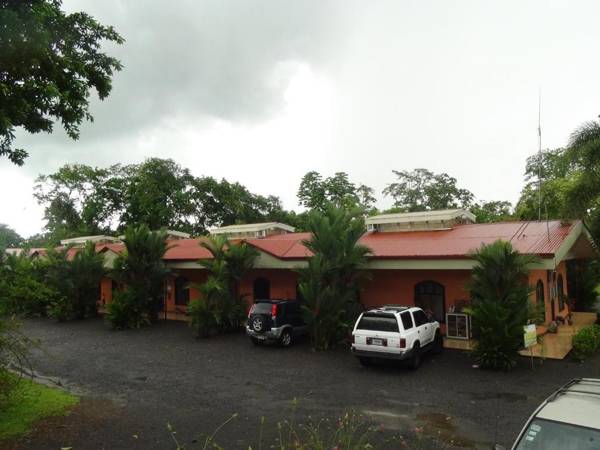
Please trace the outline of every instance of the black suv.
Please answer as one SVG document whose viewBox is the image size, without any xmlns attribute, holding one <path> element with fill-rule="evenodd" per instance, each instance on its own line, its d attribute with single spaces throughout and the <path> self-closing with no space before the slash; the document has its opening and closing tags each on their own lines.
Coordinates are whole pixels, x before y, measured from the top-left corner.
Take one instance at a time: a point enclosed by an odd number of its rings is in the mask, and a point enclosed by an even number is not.
<svg viewBox="0 0 600 450">
<path fill-rule="evenodd" d="M 251 340 L 255 345 L 259 345 L 267 341 L 277 342 L 284 347 L 290 346 L 295 338 L 307 333 L 307 328 L 302 318 L 302 312 L 299 302 L 291 300 L 256 300 L 249 311 L 246 331 Z"/>
</svg>

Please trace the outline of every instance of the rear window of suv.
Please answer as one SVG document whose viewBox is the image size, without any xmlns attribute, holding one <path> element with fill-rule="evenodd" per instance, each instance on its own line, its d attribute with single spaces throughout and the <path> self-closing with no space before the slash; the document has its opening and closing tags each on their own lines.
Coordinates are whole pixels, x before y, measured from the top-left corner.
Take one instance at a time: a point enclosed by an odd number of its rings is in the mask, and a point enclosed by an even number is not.
<svg viewBox="0 0 600 450">
<path fill-rule="evenodd" d="M 252 314 L 266 314 L 270 315 L 271 313 L 272 303 L 268 303 L 264 302 L 266 303 L 257 303 L 253 305 L 252 310 Z"/>
<path fill-rule="evenodd" d="M 357 326 L 357 329 L 364 330 L 378 331 L 389 332 L 399 332 L 398 322 L 395 316 L 388 314 L 364 313 L 362 317 Z"/>
</svg>

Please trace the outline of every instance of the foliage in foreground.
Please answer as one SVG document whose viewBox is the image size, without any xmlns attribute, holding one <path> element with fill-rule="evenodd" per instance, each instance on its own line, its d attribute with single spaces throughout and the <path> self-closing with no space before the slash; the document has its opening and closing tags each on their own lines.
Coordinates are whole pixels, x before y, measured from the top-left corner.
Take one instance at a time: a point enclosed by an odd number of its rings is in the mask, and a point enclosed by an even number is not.
<svg viewBox="0 0 600 450">
<path fill-rule="evenodd" d="M 66 13 L 61 9 L 61 0 L 40 0 L 18 1 L 1 0 L 0 5 L 0 47 L 2 51 L 2 76 L 0 80 L 0 156 L 7 156 L 14 164 L 22 165 L 28 153 L 24 150 L 12 148 L 15 130 L 18 126 L 31 133 L 52 132 L 55 121 L 60 121 L 69 137 L 75 139 L 79 137 L 79 127 L 83 120 L 93 120 L 89 110 L 89 96 L 91 88 L 95 89 L 100 99 L 107 97 L 111 90 L 111 79 L 114 72 L 121 70 L 121 62 L 99 51 L 102 41 L 111 41 L 118 44 L 124 43 L 123 39 L 112 27 L 103 25 L 84 12 Z"/>
<path fill-rule="evenodd" d="M 314 254 L 309 258 L 307 267 L 299 271 L 300 275 L 299 290 L 303 300 L 303 309 L 306 323 L 309 327 L 312 344 L 315 349 L 328 350 L 343 340 L 360 310 L 359 299 L 359 283 L 369 275 L 364 271 L 370 249 L 357 243 L 364 232 L 364 221 L 357 214 L 341 209 L 330 207 L 325 215 L 313 214 L 309 217 L 308 226 L 313 236 L 303 244 Z"/>
<path fill-rule="evenodd" d="M 399 435 L 383 435 L 384 426 L 374 426 L 370 424 L 367 418 L 350 410 L 333 422 L 327 419 L 314 420 L 310 418 L 307 424 L 297 423 L 293 412 L 290 420 L 278 421 L 274 430 L 265 430 L 265 417 L 261 419 L 256 446 L 250 445 L 247 450 L 266 448 L 275 448 L 282 450 L 363 450 L 378 448 L 397 448 L 409 450 L 432 450 L 448 448 L 443 444 L 423 436 L 423 427 L 417 428 L 407 436 Z M 239 416 L 234 413 L 209 435 L 205 435 L 197 448 L 204 450 L 211 449 L 223 449 L 217 439 L 218 433 Z M 166 424 L 175 446 L 175 450 L 184 450 L 188 448 L 180 440 L 171 424 Z M 272 436 L 275 430 L 276 437 L 272 443 L 265 435 Z"/>
<path fill-rule="evenodd" d="M 52 300 L 59 298 L 59 293 L 45 282 L 43 268 L 38 260 L 32 259 L 23 252 L 20 256 L 0 254 L 0 315 L 15 315 L 28 317 L 45 316 Z"/>
<path fill-rule="evenodd" d="M 124 241 L 126 251 L 115 259 L 112 274 L 113 278 L 122 283 L 125 287 L 121 295 L 117 295 L 114 301 L 108 304 L 108 310 L 107 319 L 115 329 L 129 328 L 136 328 L 153 322 L 157 320 L 164 294 L 163 290 L 164 282 L 169 272 L 162 258 L 168 249 L 165 229 L 154 233 L 145 225 L 137 227 L 131 227 L 126 231 Z"/>
<path fill-rule="evenodd" d="M 258 253 L 255 249 L 244 242 L 238 243 L 232 243 L 226 237 L 218 235 L 203 241 L 200 245 L 211 253 L 212 259 L 201 260 L 200 263 L 207 268 L 209 275 L 205 282 L 199 285 L 194 285 L 200 292 L 201 298 L 191 302 L 188 310 L 191 320 L 190 325 L 195 331 L 198 336 L 207 337 L 217 332 L 225 332 L 239 329 L 242 325 L 245 318 L 246 310 L 245 296 L 239 292 L 239 285 L 244 275 L 254 266 Z"/>
<path fill-rule="evenodd" d="M 600 325 L 594 324 L 593 325 L 583 328 L 574 335 L 573 340 L 572 356 L 579 361 L 583 361 L 592 357 L 600 347 Z"/>
<path fill-rule="evenodd" d="M 6 318 L 0 316 L 0 406 L 3 406 L 10 398 L 22 374 L 29 366 L 28 361 L 29 351 L 36 343 L 23 334 L 20 330 L 20 325 L 14 317 Z M 10 373 L 9 370 L 14 370 L 16 374 Z"/>
<path fill-rule="evenodd" d="M 482 246 L 472 255 L 476 262 L 469 287 L 472 300 L 470 312 L 473 318 L 473 330 L 477 341 L 473 355 L 480 366 L 485 368 L 507 370 L 515 366 L 519 351 L 523 344 L 523 327 L 528 321 L 532 314 L 529 298 L 530 288 L 527 283 L 528 265 L 537 261 L 537 257 L 521 254 L 512 248 L 510 242 L 498 240 L 491 244 Z"/>
<path fill-rule="evenodd" d="M 78 403 L 78 398 L 62 390 L 45 386 L 38 384 L 27 378 L 19 378 L 12 374 L 7 374 L 16 388 L 9 399 L 0 410 L 0 441 L 18 436 L 27 433 L 34 422 L 47 417 L 67 414 L 68 408 Z"/>
</svg>

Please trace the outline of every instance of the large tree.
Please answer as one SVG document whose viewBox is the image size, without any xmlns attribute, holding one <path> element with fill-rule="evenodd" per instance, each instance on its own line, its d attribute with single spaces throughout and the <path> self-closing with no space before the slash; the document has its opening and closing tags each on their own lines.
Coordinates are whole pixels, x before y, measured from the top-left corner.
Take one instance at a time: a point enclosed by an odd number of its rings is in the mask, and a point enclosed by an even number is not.
<svg viewBox="0 0 600 450">
<path fill-rule="evenodd" d="M 55 121 L 60 121 L 69 137 L 77 139 L 79 135 L 79 128 L 83 120 L 93 120 L 89 108 L 89 93 L 93 87 L 101 100 L 107 97 L 111 90 L 111 76 L 122 67 L 120 61 L 100 51 L 103 40 L 121 44 L 124 40 L 112 27 L 103 25 L 87 14 L 82 12 L 67 14 L 61 10 L 61 0 L 0 0 L 0 93 L 0 156 L 6 156 L 15 164 L 22 165 L 27 155 L 26 150 L 12 147 L 16 128 L 21 127 L 31 133 L 52 132 Z"/>
<path fill-rule="evenodd" d="M 600 121 L 590 121 L 583 124 L 572 133 L 567 147 L 563 149 L 548 150 L 530 157 L 527 161 L 525 177 L 527 183 L 516 208 L 516 213 L 521 219 L 538 220 L 541 199 L 541 218 L 581 219 L 585 221 L 596 239 L 600 239 Z M 539 195 L 540 183 L 541 174 L 541 198 Z"/>
<path fill-rule="evenodd" d="M 394 207 L 395 211 L 410 212 L 456 208 L 468 208 L 473 204 L 474 196 L 469 190 L 458 187 L 457 180 L 446 173 L 436 174 L 426 169 L 420 168 L 411 171 L 392 171 L 398 179 L 383 190 L 384 195 L 392 197 L 394 201 Z"/>
<path fill-rule="evenodd" d="M 125 177 L 121 166 L 115 165 L 108 168 L 99 168 L 81 164 L 67 164 L 58 169 L 55 173 L 39 176 L 34 187 L 34 196 L 40 204 L 45 206 L 46 231 L 53 237 L 59 239 L 81 235 L 90 235 L 108 232 L 118 219 L 123 206 L 123 189 Z"/>
<path fill-rule="evenodd" d="M 533 155 L 527 158 L 525 170 L 525 185 L 522 190 L 520 198 L 515 208 L 515 215 L 521 220 L 535 220 L 549 218 L 558 218 L 563 216 L 564 212 L 563 206 L 564 202 L 563 194 L 566 187 L 566 178 L 571 165 L 564 148 L 548 150 Z"/>
<path fill-rule="evenodd" d="M 45 207 L 46 233 L 38 240 L 54 243 L 63 238 L 78 235 L 121 232 L 129 225 L 147 224 L 151 229 L 167 228 L 202 235 L 211 227 L 230 224 L 269 221 L 278 221 L 298 225 L 303 217 L 284 210 L 279 197 L 256 195 L 239 183 L 231 183 L 224 179 L 219 181 L 211 177 L 194 177 L 189 170 L 169 159 L 150 158 L 139 164 L 123 166 L 117 164 L 107 168 L 100 168 L 77 164 L 64 166 L 54 173 L 38 177 L 33 196 Z"/>
<path fill-rule="evenodd" d="M 23 238 L 14 230 L 5 224 L 0 224 L 0 251 L 7 248 L 18 247 L 22 244 Z"/>
<path fill-rule="evenodd" d="M 297 195 L 301 205 L 309 209 L 324 212 L 332 205 L 335 207 L 351 210 L 357 208 L 366 213 L 371 211 L 375 202 L 374 193 L 373 189 L 365 185 L 361 184 L 357 185 L 349 180 L 347 173 L 343 172 L 337 172 L 331 177 L 323 178 L 317 171 L 312 171 L 305 174 L 301 181 Z"/>
<path fill-rule="evenodd" d="M 511 213 L 512 206 L 510 202 L 506 201 L 484 201 L 475 203 L 470 209 L 475 216 L 477 223 L 487 223 L 508 220 L 512 219 L 512 211 Z"/>
</svg>

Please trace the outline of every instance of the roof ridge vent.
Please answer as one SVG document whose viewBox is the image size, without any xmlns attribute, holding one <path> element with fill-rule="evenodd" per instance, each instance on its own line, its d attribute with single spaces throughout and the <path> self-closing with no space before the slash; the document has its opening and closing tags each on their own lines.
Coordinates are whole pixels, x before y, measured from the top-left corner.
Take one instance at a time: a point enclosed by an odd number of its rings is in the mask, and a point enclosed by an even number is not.
<svg viewBox="0 0 600 450">
<path fill-rule="evenodd" d="M 471 224 L 476 222 L 475 216 L 469 211 L 465 209 L 450 209 L 443 210 L 382 214 L 370 217 L 366 219 L 367 230 L 374 232 L 391 232 L 435 230 L 447 230 L 452 228 L 457 225 L 467 224 Z"/>
</svg>

